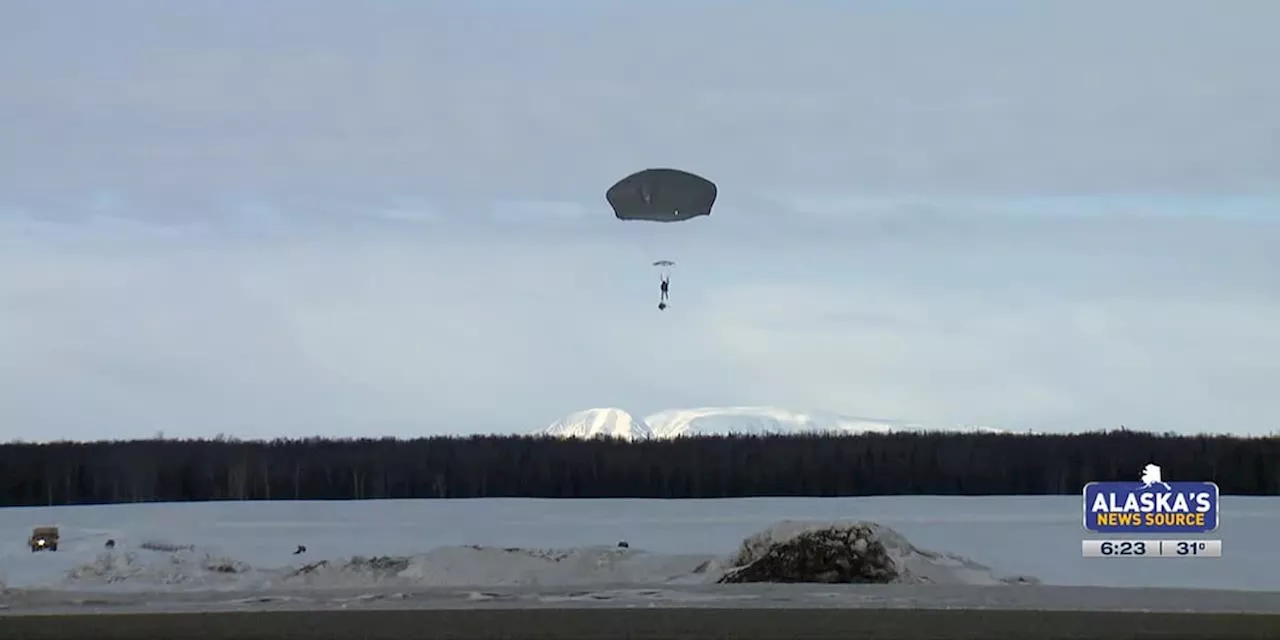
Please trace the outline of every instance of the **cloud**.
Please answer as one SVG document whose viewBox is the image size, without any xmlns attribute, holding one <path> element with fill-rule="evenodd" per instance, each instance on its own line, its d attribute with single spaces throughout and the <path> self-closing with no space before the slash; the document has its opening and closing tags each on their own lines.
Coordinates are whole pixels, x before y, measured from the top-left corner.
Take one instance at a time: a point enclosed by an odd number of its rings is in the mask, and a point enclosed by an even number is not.
<svg viewBox="0 0 1280 640">
<path fill-rule="evenodd" d="M 769 403 L 929 422 L 1072 429 L 1116 426 L 1264 433 L 1280 346 L 1274 336 L 1279 285 L 1280 88 L 1271 79 L 1277 4 L 1238 2 L 1226 13 L 1198 3 L 968 2 L 963 9 L 926 2 L 636 3 L 351 4 L 330 2 L 118 3 L 14 3 L 0 39 L 0 412 L 0 437 L 112 437 L 230 433 L 246 436 L 526 431 L 585 406 L 614 405 L 639 413 L 676 406 Z M 604 210 L 603 190 L 621 174 L 654 165 L 687 167 L 716 179 L 722 190 L 715 216 L 676 225 L 621 224 Z M 676 259 L 672 309 L 659 314 L 651 260 Z"/>
<path fill-rule="evenodd" d="M 779 223 L 764 246 L 744 237 L 700 245 L 698 234 L 667 247 L 679 252 L 671 310 L 656 312 L 648 242 L 598 235 L 587 222 L 548 235 L 494 234 L 491 229 L 437 227 L 389 232 L 299 232 L 287 238 L 99 223 L 12 226 L 1 255 L 0 421 L 67 436 L 232 433 L 248 436 L 529 430 L 575 408 L 604 404 L 644 411 L 678 405 L 772 403 L 949 424 L 957 421 L 1063 430 L 1115 426 L 1224 431 L 1264 430 L 1270 382 L 1277 376 L 1280 267 L 1273 251 L 1280 229 L 1270 222 L 1029 218 L 1019 222 L 971 215 L 967 226 L 922 233 L 886 232 L 874 221 L 833 226 L 830 238 Z"/>
<path fill-rule="evenodd" d="M 46 228 L 7 248 L 1 296 L 8 311 L 3 324 L 5 404 L 10 424 L 50 423 L 51 427 L 81 432 L 96 415 L 109 428 L 176 433 L 243 428 L 295 430 L 427 429 L 476 428 L 485 415 L 497 415 L 495 427 L 509 427 L 543 385 L 577 383 L 606 363 L 591 357 L 590 334 L 575 337 L 573 330 L 590 320 L 591 304 L 577 314 L 565 310 L 559 291 L 592 293 L 616 289 L 607 269 L 575 273 L 598 249 L 549 242 L 542 248 L 487 238 L 386 238 L 326 236 L 287 241 L 191 234 L 158 238 L 104 225 L 69 242 L 63 230 Z M 562 361 L 550 356 L 560 348 L 572 348 Z M 518 389 L 533 397 L 503 399 Z"/>
<path fill-rule="evenodd" d="M 183 202 L 194 191 L 254 191 L 367 198 L 386 194 L 568 199 L 637 166 L 672 164 L 696 168 L 742 184 L 890 192 L 1067 193 L 1274 190 L 1280 164 L 1280 90 L 1269 71 L 1280 50 L 1267 26 L 1280 19 L 1280 7 L 1268 1 L 1239 2 L 1227 13 L 1193 2 L 1041 3 L 1035 8 L 981 0 L 953 10 L 917 2 L 756 4 L 607 2 L 539 8 L 504 2 L 505 9 L 442 4 L 353 6 L 336 1 L 257 3 L 235 0 L 214 4 L 79 3 L 76 21 L 40 3 L 14 3 L 13 34 L 0 40 L 0 122 L 10 123 L 0 155 L 0 188 L 34 198 L 109 187 Z"/>
<path fill-rule="evenodd" d="M 878 416 L 913 416 L 935 424 L 969 423 L 1031 426 L 1047 430 L 1116 427 L 1239 432 L 1260 431 L 1265 425 L 1252 394 L 1263 392 L 1261 379 L 1279 372 L 1273 357 L 1280 345 L 1268 327 L 1280 314 L 1276 301 L 1253 298 L 1220 301 L 1206 308 L 1204 299 L 1061 299 L 1051 286 L 1039 296 L 1012 301 L 974 292 L 924 295 L 857 287 L 835 291 L 748 290 L 729 295 L 728 309 L 763 307 L 790 311 L 771 318 L 721 311 L 740 320 L 709 336 L 717 342 L 743 394 L 788 400 L 792 405 L 831 407 Z"/>
</svg>

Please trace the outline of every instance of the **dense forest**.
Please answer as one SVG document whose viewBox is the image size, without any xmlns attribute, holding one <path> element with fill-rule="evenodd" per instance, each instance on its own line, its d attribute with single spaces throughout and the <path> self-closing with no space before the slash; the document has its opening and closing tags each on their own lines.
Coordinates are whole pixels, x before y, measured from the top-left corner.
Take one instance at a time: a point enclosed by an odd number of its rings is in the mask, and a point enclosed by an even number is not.
<svg viewBox="0 0 1280 640">
<path fill-rule="evenodd" d="M 99 442 L 12 443 L 0 445 L 0 506 L 80 504 L 157 501 L 524 497 L 559 498 L 698 498 L 770 496 L 1073 494 L 1093 480 L 1137 480 L 1145 463 L 1161 464 L 1166 480 L 1215 480 L 1225 494 L 1280 495 L 1280 438 L 1180 437 L 1119 430 L 1079 435 L 1033 435 L 916 433 L 833 436 L 714 437 L 634 442 L 613 439 L 567 440 L 547 437 L 485 436 L 463 438 L 239 441 L 226 439 Z"/>
</svg>

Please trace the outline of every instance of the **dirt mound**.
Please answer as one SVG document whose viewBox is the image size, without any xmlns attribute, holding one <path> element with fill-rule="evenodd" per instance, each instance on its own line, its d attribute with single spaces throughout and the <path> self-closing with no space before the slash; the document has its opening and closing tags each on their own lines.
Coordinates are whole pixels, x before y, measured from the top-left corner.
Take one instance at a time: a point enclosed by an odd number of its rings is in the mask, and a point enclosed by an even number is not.
<svg viewBox="0 0 1280 640">
<path fill-rule="evenodd" d="M 717 582 L 725 583 L 764 582 L 787 583 L 888 583 L 898 581 L 900 574 L 895 562 L 869 526 L 859 523 L 847 525 L 834 525 L 816 528 L 766 545 L 744 543 L 733 568 L 727 571 Z"/>
<path fill-rule="evenodd" d="M 746 538 L 717 583 L 760 582 L 951 584 L 1039 584 L 1037 579 L 1025 576 L 999 577 L 989 568 L 957 554 L 924 550 L 916 547 L 897 531 L 872 522 L 807 522 L 786 521 Z"/>
</svg>

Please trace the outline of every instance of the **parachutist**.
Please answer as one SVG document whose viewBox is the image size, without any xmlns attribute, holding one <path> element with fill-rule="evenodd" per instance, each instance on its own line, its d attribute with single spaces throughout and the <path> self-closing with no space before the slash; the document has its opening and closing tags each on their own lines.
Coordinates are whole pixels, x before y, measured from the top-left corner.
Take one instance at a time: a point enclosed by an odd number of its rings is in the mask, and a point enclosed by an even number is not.
<svg viewBox="0 0 1280 640">
<path fill-rule="evenodd" d="M 666 168 L 650 168 L 629 175 L 620 180 L 607 190 L 605 196 L 617 219 L 625 221 L 641 221 L 666 224 L 676 222 L 688 223 L 692 219 L 710 215 L 718 194 L 718 187 L 706 178 L 681 170 Z M 661 296 L 658 310 L 665 310 L 667 306 L 670 269 L 675 263 L 669 260 L 659 260 L 652 265 L 662 268 Z"/>
</svg>

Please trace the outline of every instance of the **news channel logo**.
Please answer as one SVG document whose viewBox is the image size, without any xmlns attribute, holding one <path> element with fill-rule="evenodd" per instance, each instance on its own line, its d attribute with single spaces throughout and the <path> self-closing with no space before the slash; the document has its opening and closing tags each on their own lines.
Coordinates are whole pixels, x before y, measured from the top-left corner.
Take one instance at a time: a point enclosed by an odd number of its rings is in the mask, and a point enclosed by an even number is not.
<svg viewBox="0 0 1280 640">
<path fill-rule="evenodd" d="M 1091 482 L 1084 486 L 1082 494 L 1084 529 L 1096 533 L 1168 533 L 1173 534 L 1208 533 L 1217 529 L 1219 522 L 1219 488 L 1214 482 L 1165 482 L 1159 465 L 1149 464 L 1143 469 L 1138 482 Z"/>
</svg>

